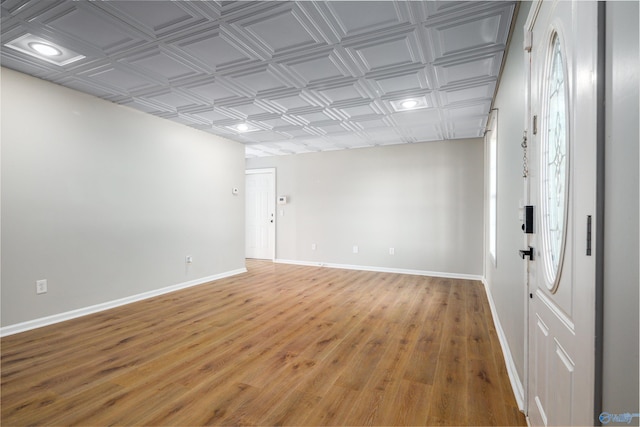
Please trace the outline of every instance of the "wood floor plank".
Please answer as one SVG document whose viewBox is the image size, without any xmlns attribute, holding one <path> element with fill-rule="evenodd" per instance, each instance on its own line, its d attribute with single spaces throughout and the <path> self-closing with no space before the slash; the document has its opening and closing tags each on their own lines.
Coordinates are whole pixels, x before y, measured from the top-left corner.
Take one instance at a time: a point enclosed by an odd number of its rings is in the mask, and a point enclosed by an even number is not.
<svg viewBox="0 0 640 427">
<path fill-rule="evenodd" d="M 249 260 L 247 273 L 1 339 L 0 343 L 1 369 L 0 373 L 1 425 L 476 425 L 527 425 L 518 411 L 482 285 L 477 282 L 383 273 L 287 265 Z"/>
<path fill-rule="evenodd" d="M 466 425 L 468 421 L 467 416 L 467 408 L 468 402 L 466 397 L 468 391 L 466 357 L 466 340 L 457 336 L 444 337 L 439 356 L 438 367 L 431 396 L 427 425 Z"/>
<path fill-rule="evenodd" d="M 432 394 L 432 386 L 420 383 L 405 380 L 401 380 L 392 403 L 394 410 L 385 411 L 386 417 L 379 425 L 410 426 L 415 426 L 426 425 L 427 418 L 429 413 L 429 407 L 427 403 L 430 401 Z"/>
</svg>

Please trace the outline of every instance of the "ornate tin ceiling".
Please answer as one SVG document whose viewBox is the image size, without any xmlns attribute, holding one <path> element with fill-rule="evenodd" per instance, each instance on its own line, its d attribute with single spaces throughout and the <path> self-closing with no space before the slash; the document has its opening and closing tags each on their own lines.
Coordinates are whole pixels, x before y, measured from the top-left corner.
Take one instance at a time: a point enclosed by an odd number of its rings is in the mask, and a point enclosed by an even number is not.
<svg viewBox="0 0 640 427">
<path fill-rule="evenodd" d="M 439 1 L 91 1 L 30 1 L 6 0 L 1 2 L 2 30 L 1 65 L 245 144 L 247 157 L 275 155 L 482 136 L 498 79 L 516 1 L 467 2 Z M 39 41 L 61 51 L 47 58 L 33 51 Z"/>
</svg>

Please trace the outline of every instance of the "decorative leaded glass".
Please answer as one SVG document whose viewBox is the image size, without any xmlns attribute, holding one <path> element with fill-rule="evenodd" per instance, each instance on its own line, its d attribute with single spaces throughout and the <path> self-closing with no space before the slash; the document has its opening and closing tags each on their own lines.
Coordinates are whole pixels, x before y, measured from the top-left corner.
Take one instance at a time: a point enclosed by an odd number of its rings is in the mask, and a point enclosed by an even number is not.
<svg viewBox="0 0 640 427">
<path fill-rule="evenodd" d="M 557 281 L 564 246 L 568 188 L 568 156 L 567 150 L 568 144 L 567 137 L 568 133 L 567 100 L 567 92 L 562 47 L 557 33 L 552 40 L 551 59 L 548 70 L 546 98 L 547 104 L 546 131 L 542 162 L 543 172 L 543 209 L 545 252 L 547 276 L 552 289 Z"/>
</svg>

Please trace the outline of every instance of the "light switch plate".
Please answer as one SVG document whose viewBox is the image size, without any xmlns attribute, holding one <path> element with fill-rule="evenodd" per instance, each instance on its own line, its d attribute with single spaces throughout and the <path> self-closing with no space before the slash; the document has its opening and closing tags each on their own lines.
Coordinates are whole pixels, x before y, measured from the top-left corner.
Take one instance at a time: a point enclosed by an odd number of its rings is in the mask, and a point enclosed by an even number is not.
<svg viewBox="0 0 640 427">
<path fill-rule="evenodd" d="M 38 294 L 42 294 L 47 293 L 48 289 L 47 280 L 45 279 L 41 280 L 37 280 L 36 283 L 36 293 Z"/>
</svg>

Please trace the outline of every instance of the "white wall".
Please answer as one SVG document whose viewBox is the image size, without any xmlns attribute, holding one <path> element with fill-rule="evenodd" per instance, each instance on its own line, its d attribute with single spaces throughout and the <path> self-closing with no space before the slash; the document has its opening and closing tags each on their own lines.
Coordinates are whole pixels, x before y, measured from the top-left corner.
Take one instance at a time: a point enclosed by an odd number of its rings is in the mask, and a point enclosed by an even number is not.
<svg viewBox="0 0 640 427">
<path fill-rule="evenodd" d="M 605 199 L 604 332 L 603 410 L 612 413 L 639 413 L 639 273 L 638 269 L 639 251 L 639 131 L 638 127 L 639 109 L 639 2 L 607 2 L 606 15 L 607 20 L 606 47 L 607 54 L 606 91 Z M 632 424 L 639 425 L 640 419 L 635 418 Z"/>
<path fill-rule="evenodd" d="M 244 198 L 231 195 L 232 187 L 244 188 L 244 149 L 242 145 L 6 69 L 2 69 L 2 165 L 2 242 L 1 323 L 3 327 L 244 268 Z M 48 293 L 36 296 L 35 281 L 48 279 Z M 185 255 L 193 255 L 194 262 L 189 267 L 185 263 Z"/>
<path fill-rule="evenodd" d="M 495 306 L 520 382 L 524 382 L 525 296 L 524 267 L 523 262 L 518 256 L 518 251 L 524 247 L 519 208 L 524 192 L 522 164 L 523 151 L 520 145 L 523 138 L 525 107 L 525 80 L 523 38 L 523 28 L 531 6 L 531 2 L 521 2 L 520 8 L 494 106 L 498 110 L 497 155 L 498 186 L 497 193 L 497 264 L 494 266 L 487 249 L 485 263 L 485 275 Z"/>
<path fill-rule="evenodd" d="M 273 167 L 277 168 L 277 194 L 289 196 L 290 203 L 279 207 L 284 215 L 277 215 L 277 258 L 283 260 L 350 265 L 474 275 L 482 275 L 483 215 L 483 144 L 481 139 L 472 139 L 379 147 L 285 156 L 247 159 L 247 169 Z M 351 252 L 354 245 L 359 246 L 359 254 Z M 395 248 L 395 255 L 388 255 L 391 247 Z M 318 246 L 315 251 L 310 248 L 314 242 Z"/>
</svg>

